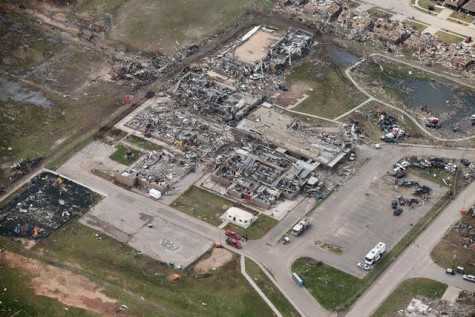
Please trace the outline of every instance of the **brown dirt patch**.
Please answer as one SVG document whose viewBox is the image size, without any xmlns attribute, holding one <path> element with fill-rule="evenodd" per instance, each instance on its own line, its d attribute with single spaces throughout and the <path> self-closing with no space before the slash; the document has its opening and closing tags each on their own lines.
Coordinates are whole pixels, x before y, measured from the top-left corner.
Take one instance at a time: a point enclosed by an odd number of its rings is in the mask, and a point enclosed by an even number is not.
<svg viewBox="0 0 475 317">
<path fill-rule="evenodd" d="M 277 37 L 265 31 L 259 31 L 253 35 L 244 43 L 235 50 L 235 56 L 242 61 L 246 63 L 253 63 L 258 61 L 265 57 L 270 47 L 278 41 Z"/>
<path fill-rule="evenodd" d="M 287 92 L 286 90 L 280 94 L 276 99 L 276 103 L 281 106 L 286 107 L 295 104 L 298 100 L 302 98 L 304 94 L 309 94 L 310 90 L 313 88 L 306 83 L 302 81 L 298 81 L 293 83 L 292 84 Z"/>
<path fill-rule="evenodd" d="M 103 292 L 104 289 L 95 283 L 81 276 L 65 270 L 49 265 L 44 264 L 36 260 L 30 259 L 14 253 L 9 252 L 5 252 L 0 259 L 10 267 L 19 269 L 33 277 L 30 284 L 36 294 L 56 299 L 65 305 L 77 307 L 98 313 L 102 315 L 113 315 L 116 311 L 119 305 L 117 301 L 106 296 Z"/>
<path fill-rule="evenodd" d="M 194 268 L 195 271 L 201 273 L 209 272 L 211 269 L 219 267 L 224 265 L 232 260 L 232 253 L 229 251 L 223 248 L 215 248 L 212 252 L 210 257 L 199 262 Z"/>
</svg>

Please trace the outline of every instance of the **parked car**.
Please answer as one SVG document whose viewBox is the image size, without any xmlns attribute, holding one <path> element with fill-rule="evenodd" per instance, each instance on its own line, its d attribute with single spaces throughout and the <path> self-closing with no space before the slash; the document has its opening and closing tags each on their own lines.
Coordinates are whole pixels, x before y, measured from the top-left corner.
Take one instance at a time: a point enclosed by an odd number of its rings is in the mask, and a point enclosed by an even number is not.
<svg viewBox="0 0 475 317">
<path fill-rule="evenodd" d="M 403 210 L 400 206 L 399 208 L 395 209 L 393 213 L 393 215 L 398 216 L 402 214 Z"/>
<path fill-rule="evenodd" d="M 396 209 L 398 205 L 398 202 L 395 200 L 394 199 L 391 203 L 391 205 L 392 209 Z"/>
<path fill-rule="evenodd" d="M 463 279 L 473 282 L 475 282 L 475 275 L 468 274 L 464 274 L 466 275 L 463 275 Z"/>
<path fill-rule="evenodd" d="M 242 244 L 238 241 L 234 239 L 230 238 L 229 237 L 226 241 L 227 244 L 234 247 L 238 249 L 241 249 L 242 248 Z"/>
<path fill-rule="evenodd" d="M 464 41 L 466 43 L 470 43 L 472 41 L 472 37 L 471 36 L 467 36 Z"/>
<path fill-rule="evenodd" d="M 243 237 L 240 234 L 229 229 L 228 230 L 227 228 L 225 232 L 226 236 L 231 237 L 237 240 L 239 240 Z"/>
<path fill-rule="evenodd" d="M 358 265 L 357 266 L 362 269 L 366 271 L 369 271 L 371 268 L 371 266 L 365 263 L 360 262 L 356 264 Z"/>
<path fill-rule="evenodd" d="M 446 269 L 446 274 L 455 275 L 455 271 L 454 273 L 453 269 L 449 268 Z"/>
</svg>

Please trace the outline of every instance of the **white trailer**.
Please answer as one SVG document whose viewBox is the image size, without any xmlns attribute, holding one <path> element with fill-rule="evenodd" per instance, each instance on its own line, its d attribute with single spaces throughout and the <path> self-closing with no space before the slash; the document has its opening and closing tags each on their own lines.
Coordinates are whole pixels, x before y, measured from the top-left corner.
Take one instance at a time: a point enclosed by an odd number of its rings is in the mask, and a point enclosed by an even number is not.
<svg viewBox="0 0 475 317">
<path fill-rule="evenodd" d="M 365 259 L 365 263 L 369 265 L 372 265 L 378 261 L 384 254 L 386 250 L 386 246 L 383 242 L 379 242 L 366 256 Z"/>
<path fill-rule="evenodd" d="M 298 236 L 302 233 L 309 227 L 311 222 L 309 218 L 305 218 L 303 219 L 293 227 L 292 231 L 292 235 L 297 236 Z"/>
</svg>

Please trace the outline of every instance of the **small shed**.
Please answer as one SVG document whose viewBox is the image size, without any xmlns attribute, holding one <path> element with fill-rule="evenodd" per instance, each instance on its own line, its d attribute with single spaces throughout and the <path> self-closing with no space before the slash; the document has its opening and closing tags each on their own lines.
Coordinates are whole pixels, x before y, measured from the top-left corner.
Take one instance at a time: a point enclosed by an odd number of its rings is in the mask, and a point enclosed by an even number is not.
<svg viewBox="0 0 475 317">
<path fill-rule="evenodd" d="M 229 222 L 237 225 L 244 228 L 248 228 L 252 223 L 256 221 L 258 217 L 249 212 L 239 208 L 235 207 L 231 207 L 223 214 L 222 219 Z"/>
</svg>

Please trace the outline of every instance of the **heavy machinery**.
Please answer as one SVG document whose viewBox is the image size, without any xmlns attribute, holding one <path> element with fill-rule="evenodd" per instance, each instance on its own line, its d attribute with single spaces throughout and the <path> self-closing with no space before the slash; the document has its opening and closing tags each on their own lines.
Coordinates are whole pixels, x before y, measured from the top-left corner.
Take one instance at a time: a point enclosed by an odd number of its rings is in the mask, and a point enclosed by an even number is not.
<svg viewBox="0 0 475 317">
<path fill-rule="evenodd" d="M 369 265 L 373 265 L 375 263 L 384 255 L 386 246 L 383 242 L 379 242 L 366 256 L 365 259 L 365 263 Z"/>
<path fill-rule="evenodd" d="M 304 218 L 292 228 L 292 235 L 297 236 L 298 236 L 304 232 L 310 225 L 311 224 L 311 220 L 308 218 Z"/>
</svg>

